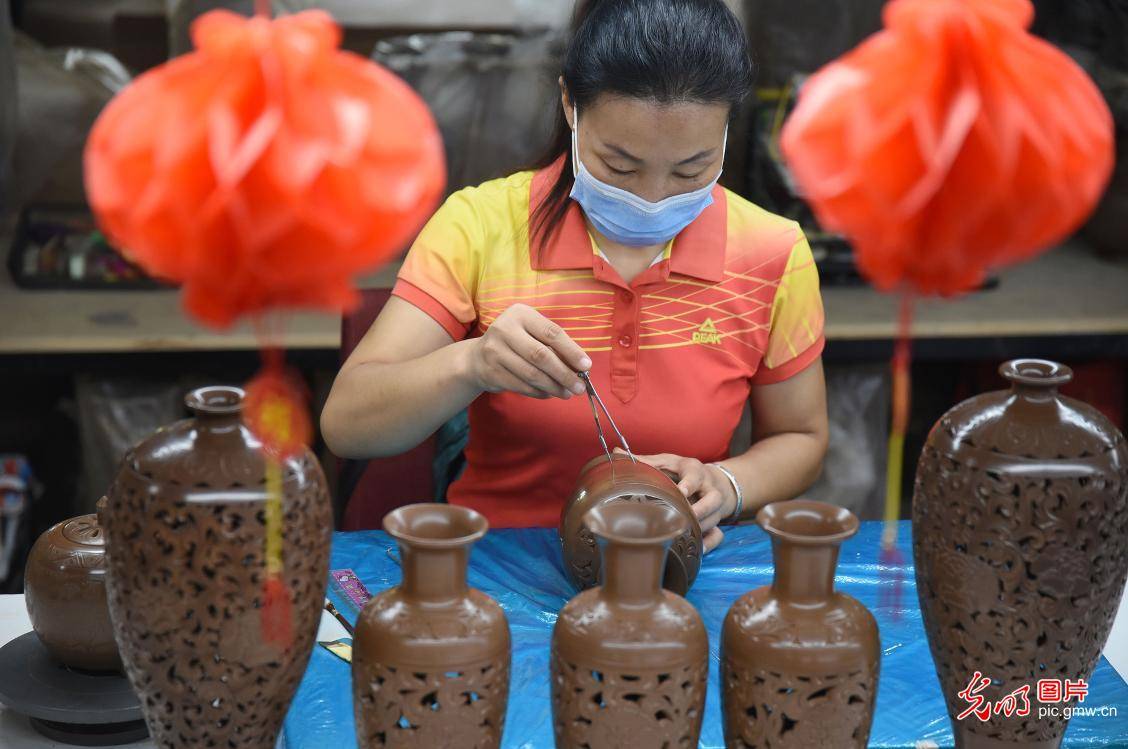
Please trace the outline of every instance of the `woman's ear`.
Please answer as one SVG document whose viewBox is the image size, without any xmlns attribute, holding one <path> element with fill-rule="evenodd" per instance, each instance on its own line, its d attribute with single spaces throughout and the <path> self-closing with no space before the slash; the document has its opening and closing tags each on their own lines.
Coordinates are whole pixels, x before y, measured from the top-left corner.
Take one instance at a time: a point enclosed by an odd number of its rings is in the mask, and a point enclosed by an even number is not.
<svg viewBox="0 0 1128 749">
<path fill-rule="evenodd" d="M 560 88 L 561 96 L 561 103 L 565 118 L 570 128 L 575 129 L 575 124 L 573 121 L 573 106 L 562 75 L 558 79 L 558 84 Z"/>
</svg>

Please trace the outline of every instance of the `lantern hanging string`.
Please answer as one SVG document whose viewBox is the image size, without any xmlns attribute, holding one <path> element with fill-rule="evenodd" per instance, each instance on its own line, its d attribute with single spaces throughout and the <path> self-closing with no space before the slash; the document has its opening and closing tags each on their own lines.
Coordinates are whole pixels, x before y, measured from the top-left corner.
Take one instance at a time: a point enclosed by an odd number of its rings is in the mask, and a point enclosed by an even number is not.
<svg viewBox="0 0 1128 749">
<path fill-rule="evenodd" d="M 900 606 L 904 559 L 897 547 L 898 530 L 901 513 L 905 437 L 911 410 L 911 338 L 913 299 L 911 292 L 906 290 L 901 295 L 897 335 L 891 365 L 891 416 L 887 452 L 884 523 L 879 561 L 887 582 L 882 588 L 883 603 L 891 608 L 895 616 Z"/>
</svg>

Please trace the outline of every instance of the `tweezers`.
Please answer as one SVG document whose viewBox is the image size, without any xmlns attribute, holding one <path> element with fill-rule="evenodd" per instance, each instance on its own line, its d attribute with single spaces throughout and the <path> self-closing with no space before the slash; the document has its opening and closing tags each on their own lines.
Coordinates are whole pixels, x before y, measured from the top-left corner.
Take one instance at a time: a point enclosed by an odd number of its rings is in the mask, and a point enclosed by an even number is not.
<svg viewBox="0 0 1128 749">
<path fill-rule="evenodd" d="M 579 376 L 584 382 L 600 442 L 609 460 L 612 460 L 612 454 L 607 442 L 598 412 L 596 408 L 596 402 L 604 414 L 624 450 L 633 462 L 637 462 L 625 438 L 615 423 L 604 403 L 595 389 L 588 372 L 578 372 Z"/>
</svg>

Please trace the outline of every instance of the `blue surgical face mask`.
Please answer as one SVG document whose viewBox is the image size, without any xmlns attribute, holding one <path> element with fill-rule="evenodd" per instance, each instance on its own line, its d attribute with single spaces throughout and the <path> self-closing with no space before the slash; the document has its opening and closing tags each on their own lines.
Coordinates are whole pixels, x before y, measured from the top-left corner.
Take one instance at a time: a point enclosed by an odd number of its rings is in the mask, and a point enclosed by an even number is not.
<svg viewBox="0 0 1128 749">
<path fill-rule="evenodd" d="M 674 237 L 693 221 L 713 202 L 712 191 L 719 179 L 723 168 L 709 184 L 690 192 L 674 195 L 657 202 L 651 202 L 628 191 L 600 181 L 589 172 L 579 158 L 578 135 L 578 111 L 573 107 L 572 152 L 574 183 L 570 196 L 579 203 L 588 218 L 599 232 L 612 241 L 629 246 L 643 246 L 664 244 Z M 727 143 L 727 125 L 724 138 Z M 722 164 L 725 157 L 723 145 Z"/>
</svg>

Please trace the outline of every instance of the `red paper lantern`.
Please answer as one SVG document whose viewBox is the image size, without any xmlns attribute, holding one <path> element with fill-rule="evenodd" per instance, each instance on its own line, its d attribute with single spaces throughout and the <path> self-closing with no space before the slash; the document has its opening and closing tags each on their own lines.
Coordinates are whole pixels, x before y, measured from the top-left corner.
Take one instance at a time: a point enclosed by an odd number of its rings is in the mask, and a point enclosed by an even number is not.
<svg viewBox="0 0 1128 749">
<path fill-rule="evenodd" d="M 823 227 L 842 232 L 852 241 L 860 269 L 878 288 L 904 287 L 922 293 L 954 294 L 978 286 L 989 270 L 1029 258 L 1072 233 L 1090 213 L 1107 184 L 1114 160 L 1113 118 L 1095 85 L 1065 53 L 1026 32 L 1034 16 L 1029 0 L 891 0 L 884 10 L 885 29 L 814 75 L 804 86 L 797 106 L 783 130 L 781 145 L 789 165 Z"/>
<path fill-rule="evenodd" d="M 183 285 L 185 307 L 196 320 L 223 327 L 243 315 L 299 307 L 342 311 L 357 300 L 352 278 L 401 250 L 435 206 L 444 186 L 445 168 L 440 133 L 422 100 L 400 78 L 362 57 L 338 50 L 342 32 L 325 12 L 309 11 L 273 20 L 214 10 L 198 19 L 191 29 L 196 50 L 141 76 L 108 105 L 95 124 L 86 147 L 85 171 L 88 200 L 108 236 L 149 273 Z"/>
</svg>

